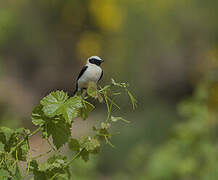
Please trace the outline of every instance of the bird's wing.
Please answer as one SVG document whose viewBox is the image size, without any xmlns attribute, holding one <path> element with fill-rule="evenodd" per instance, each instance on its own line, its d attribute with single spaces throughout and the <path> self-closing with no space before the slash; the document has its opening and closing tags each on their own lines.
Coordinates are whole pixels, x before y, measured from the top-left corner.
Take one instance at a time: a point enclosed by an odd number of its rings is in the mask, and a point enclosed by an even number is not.
<svg viewBox="0 0 218 180">
<path fill-rule="evenodd" d="M 103 69 L 100 77 L 98 81 L 100 81 L 102 79 L 103 73 Z"/>
<path fill-rule="evenodd" d="M 80 73 L 79 74 L 78 79 L 77 77 L 77 81 L 84 73 L 88 67 L 89 66 L 84 66 Z"/>
</svg>

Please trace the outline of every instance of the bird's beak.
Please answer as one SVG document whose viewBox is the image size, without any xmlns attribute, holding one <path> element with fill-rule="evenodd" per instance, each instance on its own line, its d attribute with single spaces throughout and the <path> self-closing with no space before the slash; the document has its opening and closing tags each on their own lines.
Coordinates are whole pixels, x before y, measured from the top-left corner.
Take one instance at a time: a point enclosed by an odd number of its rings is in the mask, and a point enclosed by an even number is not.
<svg viewBox="0 0 218 180">
<path fill-rule="evenodd" d="M 105 61 L 101 59 L 101 63 L 103 63 Z"/>
</svg>

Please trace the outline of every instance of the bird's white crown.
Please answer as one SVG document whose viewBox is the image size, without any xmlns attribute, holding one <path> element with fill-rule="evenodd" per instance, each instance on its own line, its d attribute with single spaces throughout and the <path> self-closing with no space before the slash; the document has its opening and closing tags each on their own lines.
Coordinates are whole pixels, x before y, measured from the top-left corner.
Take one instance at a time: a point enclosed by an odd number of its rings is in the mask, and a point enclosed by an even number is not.
<svg viewBox="0 0 218 180">
<path fill-rule="evenodd" d="M 99 61 L 103 60 L 99 57 L 97 56 L 90 56 L 92 57 L 88 58 L 88 60 L 92 59 L 101 60 Z"/>
</svg>

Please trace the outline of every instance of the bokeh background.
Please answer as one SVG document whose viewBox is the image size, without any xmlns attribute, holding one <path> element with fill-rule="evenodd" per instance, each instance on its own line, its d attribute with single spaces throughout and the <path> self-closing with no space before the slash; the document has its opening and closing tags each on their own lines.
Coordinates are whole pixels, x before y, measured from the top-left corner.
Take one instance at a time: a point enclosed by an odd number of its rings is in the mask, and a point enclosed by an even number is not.
<svg viewBox="0 0 218 180">
<path fill-rule="evenodd" d="M 218 0 L 212 0 L 136 0 L 132 1 L 122 0 L 39 0 L 35 1 L 25 0 L 0 0 L 0 125 L 14 128 L 23 126 L 34 129 L 30 119 L 32 108 L 39 103 L 39 100 L 53 90 L 62 89 L 72 94 L 75 84 L 75 80 L 80 70 L 88 57 L 95 54 L 101 57 L 106 61 L 103 65 L 104 75 L 101 85 L 109 83 L 112 77 L 117 81 L 130 83 L 131 89 L 138 100 L 138 107 L 136 111 L 130 111 L 128 107 L 129 103 L 124 97 L 120 103 L 122 107 L 123 115 L 126 119 L 131 120 L 131 124 L 118 127 L 121 134 L 113 138 L 113 143 L 117 148 L 105 147 L 100 155 L 92 158 L 88 163 L 76 161 L 72 166 L 73 179 L 86 180 L 104 179 L 109 180 L 131 179 L 144 180 L 214 180 L 218 179 L 218 75 Z M 89 119 L 104 117 L 104 107 L 98 106 Z M 79 133 L 85 129 L 81 125 L 74 129 L 75 133 Z"/>
</svg>

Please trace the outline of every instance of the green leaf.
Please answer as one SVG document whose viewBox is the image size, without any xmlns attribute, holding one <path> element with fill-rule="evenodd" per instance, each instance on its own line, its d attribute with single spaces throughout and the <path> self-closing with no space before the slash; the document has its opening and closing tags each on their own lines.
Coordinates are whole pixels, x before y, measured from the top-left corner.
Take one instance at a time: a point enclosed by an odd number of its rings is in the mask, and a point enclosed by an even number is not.
<svg viewBox="0 0 218 180">
<path fill-rule="evenodd" d="M 19 128 L 14 131 L 14 132 L 18 134 L 22 134 L 20 135 L 27 136 L 25 135 L 30 134 L 30 130 L 25 128 Z"/>
<path fill-rule="evenodd" d="M 80 145 L 79 141 L 73 138 L 71 138 L 68 145 L 71 150 L 74 151 L 80 151 Z"/>
<path fill-rule="evenodd" d="M 96 99 L 98 98 L 98 93 L 96 84 L 93 82 L 89 82 L 87 90 L 88 95 Z"/>
<path fill-rule="evenodd" d="M 65 144 L 68 140 L 71 134 L 70 127 L 71 129 L 71 125 L 67 124 L 63 118 L 62 117 L 58 117 L 57 119 L 56 117 L 56 121 L 49 121 L 46 127 L 47 127 L 48 138 L 51 134 L 53 141 L 53 142 L 57 149 L 58 149 Z"/>
<path fill-rule="evenodd" d="M 14 132 L 12 129 L 5 127 L 0 127 L 0 141 L 4 144 L 6 144 L 7 140 L 8 142 L 11 136 Z"/>
<path fill-rule="evenodd" d="M 27 140 L 22 143 L 19 147 L 17 147 L 16 146 L 20 141 L 22 139 L 26 137 L 29 132 L 29 130 L 22 128 L 21 128 L 14 130 L 8 128 L 2 127 L 0 127 L 0 141 L 2 145 L 1 146 L 1 151 L 3 151 L 10 152 L 11 150 L 12 149 L 16 147 L 17 148 L 15 151 L 13 151 L 12 155 L 14 159 L 19 159 L 17 160 L 25 161 L 26 160 L 26 156 L 29 149 L 27 142 Z"/>
<path fill-rule="evenodd" d="M 75 118 L 80 116 L 80 110 L 83 106 L 81 98 L 77 96 L 75 96 L 70 98 L 61 106 L 60 107 L 57 112 L 57 115 L 63 115 L 63 116 L 69 124 L 71 124 L 74 117 Z"/>
<path fill-rule="evenodd" d="M 55 92 L 51 92 L 48 96 L 44 97 L 41 101 L 42 106 L 43 104 L 43 109 L 42 109 L 46 116 L 51 117 L 55 117 L 53 116 L 57 115 L 57 110 L 58 112 L 59 108 L 61 108 L 68 98 L 67 92 L 66 94 L 64 91 L 57 91 Z"/>
<path fill-rule="evenodd" d="M 38 162 L 34 160 L 30 162 L 30 169 L 32 173 L 33 171 L 34 176 L 34 180 L 36 179 L 39 180 L 46 180 L 51 178 L 58 173 L 59 175 L 57 176 L 59 180 L 60 175 L 63 175 L 63 177 L 68 177 L 69 180 L 70 171 L 69 173 L 69 167 L 65 167 L 65 166 L 67 162 L 67 158 L 66 156 L 58 155 L 54 155 L 50 157 L 46 162 L 39 165 L 38 166 Z M 55 179 L 57 179 L 56 177 Z"/>
<path fill-rule="evenodd" d="M 90 152 L 90 151 L 94 151 L 96 148 L 100 147 L 100 145 L 99 141 L 95 138 L 88 136 L 90 137 L 82 137 L 81 142 L 81 147 L 86 149 L 86 150 Z"/>
<path fill-rule="evenodd" d="M 37 126 L 38 125 L 42 126 L 42 124 L 43 126 L 47 118 L 44 114 L 42 110 L 43 106 L 40 104 L 41 105 L 37 106 L 33 109 L 32 116 L 32 120 L 33 124 Z"/>
<path fill-rule="evenodd" d="M 101 92 L 97 90 L 97 87 L 95 83 L 93 82 L 89 82 L 87 90 L 87 92 L 89 96 L 99 100 L 100 104 L 101 103 L 103 102 L 103 98 L 100 93 Z"/>
<path fill-rule="evenodd" d="M 86 120 L 90 113 L 95 107 L 95 106 L 88 102 L 84 100 L 83 101 L 83 106 L 80 110 L 80 115 L 83 120 Z"/>
<path fill-rule="evenodd" d="M 39 165 L 39 170 L 42 171 L 47 171 L 47 170 L 51 171 L 57 168 L 58 168 L 62 169 L 65 164 L 66 164 L 66 159 L 68 159 L 64 156 L 60 155 L 54 155 L 48 159 L 46 163 Z"/>
<path fill-rule="evenodd" d="M 0 153 L 5 151 L 4 148 L 5 145 L 1 142 L 0 143 Z"/>
<path fill-rule="evenodd" d="M 89 159 L 89 152 L 85 149 L 83 149 L 80 153 L 80 155 L 85 162 L 87 162 Z"/>
<path fill-rule="evenodd" d="M 46 180 L 46 173 L 44 172 L 40 172 L 38 166 L 38 162 L 36 160 L 32 160 L 34 161 L 31 161 L 30 166 L 30 170 L 33 174 L 34 176 L 34 180 Z"/>
<path fill-rule="evenodd" d="M 41 100 L 42 110 L 45 115 L 46 116 L 51 118 L 56 116 L 58 115 L 62 115 L 66 121 L 70 124 L 72 123 L 73 119 L 80 116 L 80 109 L 83 108 L 82 100 L 81 97 L 77 96 L 76 96 L 69 98 L 67 94 L 62 91 L 58 91 L 50 93 L 48 96 L 47 96 Z M 37 109 L 36 108 L 33 114 L 33 121 L 35 125 L 42 123 L 43 120 L 45 120 L 43 115 L 40 110 L 40 108 Z"/>
<path fill-rule="evenodd" d="M 22 180 L 21 172 L 20 171 L 18 165 L 16 165 L 16 169 L 15 173 L 14 180 Z"/>
<path fill-rule="evenodd" d="M 3 169 L 0 169 L 0 179 L 3 180 L 8 180 L 9 176 L 10 176 L 9 172 Z"/>
<path fill-rule="evenodd" d="M 111 116 L 111 121 L 113 122 L 122 121 L 126 123 L 130 123 L 130 121 L 126 120 L 125 119 L 121 117 L 117 117 Z"/>
</svg>

